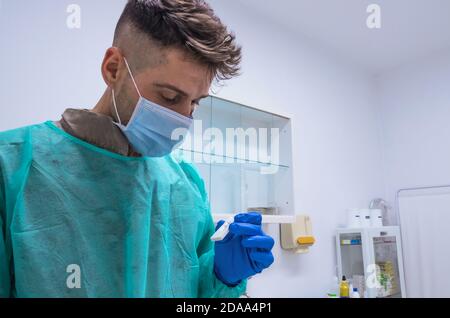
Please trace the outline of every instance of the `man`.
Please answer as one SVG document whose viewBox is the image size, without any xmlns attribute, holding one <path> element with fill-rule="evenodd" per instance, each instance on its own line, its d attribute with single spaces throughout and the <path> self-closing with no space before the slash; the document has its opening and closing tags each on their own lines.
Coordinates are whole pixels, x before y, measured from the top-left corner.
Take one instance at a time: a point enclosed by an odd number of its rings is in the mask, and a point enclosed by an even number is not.
<svg viewBox="0 0 450 318">
<path fill-rule="evenodd" d="M 179 141 L 171 139 L 172 131 L 180 128 L 188 129 L 199 100 L 207 96 L 213 80 L 226 80 L 238 74 L 241 52 L 232 35 L 203 0 L 129 0 L 117 26 L 112 47 L 106 51 L 101 70 L 107 89 L 92 111 L 67 109 L 58 123 L 50 122 L 0 133 L 0 297 L 238 297 L 245 292 L 247 278 L 260 272 L 274 262 L 271 250 L 275 241 L 261 231 L 261 216 L 254 213 L 237 215 L 225 240 L 214 243 L 210 239 L 214 229 L 203 182 L 195 168 L 171 153 Z"/>
</svg>

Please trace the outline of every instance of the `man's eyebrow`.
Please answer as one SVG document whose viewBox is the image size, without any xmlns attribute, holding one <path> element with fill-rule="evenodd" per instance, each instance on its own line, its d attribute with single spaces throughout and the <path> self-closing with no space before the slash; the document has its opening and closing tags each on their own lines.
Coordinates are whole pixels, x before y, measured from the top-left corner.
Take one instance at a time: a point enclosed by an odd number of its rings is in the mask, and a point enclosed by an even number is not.
<svg viewBox="0 0 450 318">
<path fill-rule="evenodd" d="M 182 90 L 174 86 L 169 84 L 156 83 L 152 85 L 159 88 L 167 88 L 177 92 L 178 93 L 183 96 L 186 97 L 188 96 L 188 94 Z"/>
<path fill-rule="evenodd" d="M 170 89 L 176 92 L 184 97 L 187 97 L 188 95 L 187 93 L 180 89 L 170 84 L 158 83 L 154 83 L 153 86 L 160 88 L 165 88 Z M 197 99 L 199 100 L 210 96 L 208 95 L 204 95 L 200 97 Z"/>
</svg>

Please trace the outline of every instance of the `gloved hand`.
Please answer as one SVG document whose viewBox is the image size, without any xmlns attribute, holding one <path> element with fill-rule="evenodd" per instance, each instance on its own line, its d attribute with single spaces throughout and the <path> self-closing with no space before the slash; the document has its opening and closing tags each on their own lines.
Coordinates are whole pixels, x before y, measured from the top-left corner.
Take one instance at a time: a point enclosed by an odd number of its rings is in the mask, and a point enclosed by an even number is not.
<svg viewBox="0 0 450 318">
<path fill-rule="evenodd" d="M 270 250 L 274 247 L 274 242 L 273 238 L 264 234 L 261 227 L 262 218 L 260 214 L 255 212 L 237 214 L 229 228 L 229 232 L 224 240 L 215 242 L 215 249 L 214 270 L 217 277 L 224 283 L 229 286 L 237 286 L 242 280 L 261 272 L 263 269 L 267 268 L 273 263 L 274 258 Z M 216 230 L 225 222 L 221 220 L 217 225 Z"/>
</svg>

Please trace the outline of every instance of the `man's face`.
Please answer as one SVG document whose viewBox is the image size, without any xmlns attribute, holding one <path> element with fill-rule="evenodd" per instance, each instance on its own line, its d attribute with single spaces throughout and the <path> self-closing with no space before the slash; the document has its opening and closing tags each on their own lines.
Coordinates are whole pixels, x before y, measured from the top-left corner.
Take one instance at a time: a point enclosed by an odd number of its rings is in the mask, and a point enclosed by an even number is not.
<svg viewBox="0 0 450 318">
<path fill-rule="evenodd" d="M 185 116 L 192 116 L 193 112 L 201 99 L 208 96 L 209 91 L 212 80 L 207 66 L 191 59 L 187 58 L 185 53 L 180 49 L 165 49 L 163 61 L 147 67 L 143 66 L 136 69 L 132 58 L 127 58 L 130 67 L 137 85 L 142 97 Z M 115 52 L 111 57 L 111 61 L 117 60 L 117 66 L 115 82 L 109 85 L 115 87 L 115 91 L 119 113 L 124 124 L 128 122 L 133 112 L 139 97 L 138 93 L 134 86 L 130 75 L 123 61 L 123 56 L 117 57 L 113 56 L 121 53 Z M 115 68 L 104 65 L 103 70 L 104 72 Z M 105 65 L 107 58 L 105 57 Z"/>
</svg>

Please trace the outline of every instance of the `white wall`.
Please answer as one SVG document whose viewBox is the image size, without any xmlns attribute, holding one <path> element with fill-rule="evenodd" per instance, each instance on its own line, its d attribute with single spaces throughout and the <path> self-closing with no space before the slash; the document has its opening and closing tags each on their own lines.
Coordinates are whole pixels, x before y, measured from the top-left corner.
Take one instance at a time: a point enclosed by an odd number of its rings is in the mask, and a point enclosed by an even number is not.
<svg viewBox="0 0 450 318">
<path fill-rule="evenodd" d="M 378 77 L 378 87 L 377 91 L 382 111 L 382 128 L 387 197 L 391 202 L 395 201 L 396 192 L 402 188 L 446 185 L 450 184 L 450 50 L 435 53 L 426 59 L 419 60 L 412 64 L 395 70 Z"/>
<path fill-rule="evenodd" d="M 315 43 L 293 34 L 264 17 L 253 14 L 227 1 L 216 0 L 211 2 L 221 17 L 237 34 L 244 47 L 243 75 L 230 83 L 218 93 L 222 97 L 291 117 L 293 121 L 293 157 L 295 173 L 295 193 L 297 214 L 306 213 L 311 215 L 317 243 L 307 255 L 296 255 L 280 250 L 278 242 L 275 249 L 276 261 L 273 267 L 251 280 L 248 290 L 251 297 L 323 297 L 330 284 L 335 268 L 335 254 L 333 231 L 341 223 L 345 208 L 367 206 L 370 200 L 377 196 L 383 196 L 384 192 L 380 150 L 379 127 L 379 113 L 375 104 L 374 85 L 368 76 L 344 61 L 338 60 Z M 271 225 L 268 232 L 278 239 L 278 226 Z"/>
<path fill-rule="evenodd" d="M 294 132 L 293 149 L 295 176 L 295 192 L 297 213 L 310 213 L 317 242 L 308 255 L 295 255 L 280 250 L 278 241 L 278 226 L 269 226 L 269 233 L 277 239 L 275 250 L 276 261 L 273 267 L 251 280 L 248 291 L 251 296 L 284 297 L 323 297 L 334 273 L 335 259 L 333 231 L 340 224 L 345 208 L 366 206 L 371 199 L 384 193 L 381 165 L 378 114 L 374 103 L 373 86 L 368 76 L 306 39 L 293 34 L 263 17 L 255 15 L 229 1 L 211 1 L 221 16 L 236 32 L 244 48 L 243 76 L 232 81 L 218 93 L 222 97 L 292 117 Z M 115 24 L 125 1 L 95 0 L 76 0 L 82 9 L 82 30 L 69 30 L 66 26 L 66 6 L 74 1 L 60 0 L 56 2 L 51 0 L 31 1 L 25 3 L 5 0 L 0 8 L 0 39 L 0 50 L 2 55 L 0 61 L 0 130 L 58 118 L 66 107 L 91 108 L 105 89 L 100 72 L 100 65 L 105 49 L 110 45 Z"/>
<path fill-rule="evenodd" d="M 450 185 L 450 50 L 435 53 L 427 58 L 384 74 L 378 78 L 378 93 L 382 114 L 382 126 L 386 188 L 386 196 L 391 202 L 395 202 L 397 190 L 404 188 Z M 401 212 L 404 251 L 405 277 L 408 297 L 447 297 L 448 291 L 445 284 L 448 279 L 448 269 L 444 265 L 449 263 L 448 254 L 439 243 L 448 241 L 448 223 L 445 223 L 445 215 L 448 215 L 448 207 L 445 194 L 436 195 L 440 190 L 421 191 L 429 195 L 404 197 L 401 202 Z M 397 219 L 395 213 L 392 218 Z"/>
<path fill-rule="evenodd" d="M 66 108 L 90 108 L 95 105 L 105 88 L 100 70 L 101 64 L 106 48 L 111 46 L 115 24 L 124 6 L 125 0 L 57 0 L 23 1 L 3 0 L 0 6 L 0 79 L 0 131 L 26 125 L 38 123 L 48 120 L 57 120 Z M 81 8 L 81 29 L 68 29 L 66 22 L 68 16 L 67 7 L 76 2 Z"/>
</svg>

